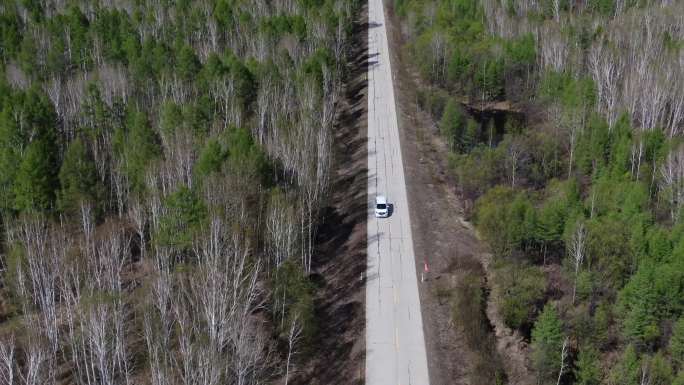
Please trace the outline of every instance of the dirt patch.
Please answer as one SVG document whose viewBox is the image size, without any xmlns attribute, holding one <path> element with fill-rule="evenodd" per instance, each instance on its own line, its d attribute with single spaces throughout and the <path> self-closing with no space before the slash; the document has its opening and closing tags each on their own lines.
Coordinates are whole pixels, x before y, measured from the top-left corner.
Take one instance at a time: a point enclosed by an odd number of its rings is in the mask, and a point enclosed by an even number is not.
<svg viewBox="0 0 684 385">
<path fill-rule="evenodd" d="M 494 371 L 499 370 L 502 376 L 497 379 L 510 384 L 529 384 L 534 382 L 527 367 L 526 346 L 519 335 L 506 328 L 500 320 L 488 286 L 492 276 L 487 272 L 489 257 L 470 223 L 465 220 L 463 202 L 456 194 L 456 182 L 447 171 L 448 150 L 429 114 L 418 108 L 416 91 L 420 83 L 400 54 L 403 43 L 397 19 L 388 8 L 387 13 L 389 39 L 400 130 L 416 260 L 422 271 L 425 263 L 430 271 L 424 274 L 426 280 L 419 285 L 431 385 L 451 384 L 493 385 Z M 459 311 L 458 300 L 454 300 L 454 293 L 462 287 L 465 279 L 482 286 L 481 313 L 484 324 L 480 330 L 486 331 L 480 344 L 474 344 L 468 326 L 455 323 L 464 317 L 454 317 L 454 312 Z"/>
<path fill-rule="evenodd" d="M 346 70 L 344 99 L 338 105 L 339 113 L 335 129 L 334 152 L 334 173 L 331 178 L 331 193 L 328 199 L 329 205 L 323 209 L 323 221 L 318 231 L 317 246 L 313 262 L 313 280 L 318 288 L 315 301 L 315 309 L 318 328 L 317 344 L 309 354 L 310 360 L 299 369 L 292 384 L 363 384 L 365 380 L 365 280 L 367 239 L 367 114 L 367 12 L 365 8 L 354 25 L 351 60 Z"/>
</svg>

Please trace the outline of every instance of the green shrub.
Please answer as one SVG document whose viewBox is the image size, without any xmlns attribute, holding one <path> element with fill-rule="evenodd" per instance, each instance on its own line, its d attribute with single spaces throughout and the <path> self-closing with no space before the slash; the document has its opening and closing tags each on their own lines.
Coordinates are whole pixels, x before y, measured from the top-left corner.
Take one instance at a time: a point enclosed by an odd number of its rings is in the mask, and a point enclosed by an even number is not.
<svg viewBox="0 0 684 385">
<path fill-rule="evenodd" d="M 505 324 L 514 329 L 522 329 L 528 327 L 531 323 L 538 309 L 539 305 L 543 299 L 546 288 L 546 280 L 544 275 L 538 267 L 532 266 L 521 266 L 514 264 L 503 263 L 496 271 L 497 283 L 495 287 L 496 296 Z"/>
<path fill-rule="evenodd" d="M 498 186 L 489 191 L 476 201 L 476 213 L 475 222 L 478 229 L 491 247 L 495 256 L 502 257 L 510 256 L 514 251 L 522 251 L 533 239 L 536 227 L 536 213 L 528 196 L 523 193 L 518 193 L 508 187 Z"/>
</svg>

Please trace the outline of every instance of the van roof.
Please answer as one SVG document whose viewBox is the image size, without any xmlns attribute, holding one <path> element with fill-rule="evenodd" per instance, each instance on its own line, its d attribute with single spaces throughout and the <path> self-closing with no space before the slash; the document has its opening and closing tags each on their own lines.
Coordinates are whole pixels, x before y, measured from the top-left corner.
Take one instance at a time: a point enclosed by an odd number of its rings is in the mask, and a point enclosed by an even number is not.
<svg viewBox="0 0 684 385">
<path fill-rule="evenodd" d="M 376 197 L 376 204 L 386 204 L 387 202 L 387 200 L 385 196 L 379 195 L 377 196 Z"/>
</svg>

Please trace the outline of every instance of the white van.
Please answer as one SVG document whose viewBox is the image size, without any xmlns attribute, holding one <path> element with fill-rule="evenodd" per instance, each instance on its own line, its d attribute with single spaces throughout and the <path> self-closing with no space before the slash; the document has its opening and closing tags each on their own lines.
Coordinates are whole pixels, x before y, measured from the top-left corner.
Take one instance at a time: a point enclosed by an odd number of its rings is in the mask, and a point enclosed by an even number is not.
<svg viewBox="0 0 684 385">
<path fill-rule="evenodd" d="M 375 216 L 379 218 L 384 218 L 388 217 L 389 211 L 387 200 L 385 196 L 376 196 L 375 201 Z"/>
</svg>

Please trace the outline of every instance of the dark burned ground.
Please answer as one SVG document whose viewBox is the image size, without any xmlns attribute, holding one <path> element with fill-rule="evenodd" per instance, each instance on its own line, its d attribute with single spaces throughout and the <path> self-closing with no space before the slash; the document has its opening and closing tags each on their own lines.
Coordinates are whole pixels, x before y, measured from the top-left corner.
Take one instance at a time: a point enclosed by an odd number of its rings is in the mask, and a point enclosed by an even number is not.
<svg viewBox="0 0 684 385">
<path fill-rule="evenodd" d="M 506 355 L 505 362 L 518 360 L 514 352 L 509 355 L 508 348 L 501 349 L 501 340 L 477 343 L 468 343 L 464 330 L 454 323 L 454 308 L 451 296 L 465 278 L 486 282 L 486 275 L 483 266 L 487 260 L 486 250 L 477 238 L 473 227 L 463 219 L 463 203 L 456 194 L 455 181 L 447 171 L 447 148 L 430 116 L 417 107 L 416 91 L 420 85 L 400 53 L 402 44 L 399 22 L 390 9 L 387 16 L 394 84 L 397 97 L 400 131 L 417 267 L 422 269 L 424 261 L 429 265 L 427 280 L 419 285 L 431 385 L 449 384 L 490 385 L 494 382 L 487 378 L 487 371 L 500 364 L 487 361 L 499 361 L 493 345 L 499 345 L 499 352 Z M 485 329 L 491 328 L 484 315 Z"/>
<path fill-rule="evenodd" d="M 313 263 L 314 271 L 313 281 L 319 286 L 315 303 L 317 324 L 319 328 L 314 351 L 310 353 L 310 360 L 291 383 L 302 384 L 364 384 L 365 368 L 365 283 L 362 279 L 366 268 L 367 163 L 366 116 L 367 60 L 367 14 L 364 9 L 354 27 L 353 52 L 345 80 L 345 99 L 339 104 L 340 112 L 336 128 L 334 147 L 334 172 L 328 206 L 323 211 L 323 222 L 319 229 L 316 252 Z"/>
</svg>

